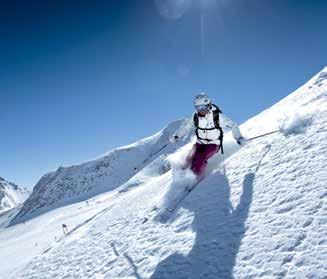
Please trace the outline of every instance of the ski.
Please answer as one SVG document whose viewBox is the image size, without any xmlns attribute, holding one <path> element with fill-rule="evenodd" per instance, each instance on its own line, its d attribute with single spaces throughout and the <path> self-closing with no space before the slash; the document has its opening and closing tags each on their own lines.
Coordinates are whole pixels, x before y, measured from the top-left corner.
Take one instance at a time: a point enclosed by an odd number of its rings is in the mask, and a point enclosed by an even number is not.
<svg viewBox="0 0 327 279">
<path fill-rule="evenodd" d="M 200 181 L 199 181 L 194 184 L 185 188 L 185 189 L 182 193 L 180 197 L 176 200 L 175 204 L 171 207 L 165 207 L 166 211 L 173 213 L 185 199 L 194 189 L 196 186 Z"/>
<path fill-rule="evenodd" d="M 187 197 L 195 188 L 202 180 L 201 178 L 200 180 L 191 185 L 187 186 L 178 197 L 171 206 L 167 207 L 162 207 L 162 208 L 155 206 L 152 208 L 151 212 L 154 212 L 155 215 L 151 217 L 149 216 L 143 218 L 142 220 L 142 224 L 146 223 L 149 219 L 152 219 L 161 223 L 165 223 L 169 221 L 170 218 L 176 211 Z"/>
</svg>

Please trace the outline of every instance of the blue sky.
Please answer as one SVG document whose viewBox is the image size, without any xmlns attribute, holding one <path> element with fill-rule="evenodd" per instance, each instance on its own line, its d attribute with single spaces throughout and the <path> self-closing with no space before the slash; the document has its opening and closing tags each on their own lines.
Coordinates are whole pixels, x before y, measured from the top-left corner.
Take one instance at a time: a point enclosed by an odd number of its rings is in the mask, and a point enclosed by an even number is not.
<svg viewBox="0 0 327 279">
<path fill-rule="evenodd" d="M 18 184 L 32 187 L 44 173 L 61 165 L 68 165 L 91 159 L 113 148 L 130 143 L 154 133 L 175 119 L 190 116 L 193 111 L 192 101 L 195 94 L 201 91 L 206 91 L 228 116 L 238 122 L 242 122 L 273 104 L 293 91 L 325 66 L 327 45 L 325 12 L 327 7 L 327 1 L 281 0 L 229 0 L 189 0 L 189 6 L 181 17 L 173 19 L 162 16 L 155 2 L 150 0 L 96 1 L 11 1 L 2 5 L 0 13 L 0 98 L 0 120 L 1 134 L 0 157 L 0 175 Z M 203 54 L 201 50 L 201 14 L 203 19 Z M 205 11 L 200 4 L 204 2 L 211 4 Z"/>
</svg>

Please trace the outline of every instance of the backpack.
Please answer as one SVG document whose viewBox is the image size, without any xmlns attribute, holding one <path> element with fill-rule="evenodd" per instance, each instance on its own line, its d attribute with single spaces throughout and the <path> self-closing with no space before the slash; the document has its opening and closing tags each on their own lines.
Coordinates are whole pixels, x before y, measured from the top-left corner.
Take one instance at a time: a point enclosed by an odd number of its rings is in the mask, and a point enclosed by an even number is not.
<svg viewBox="0 0 327 279">
<path fill-rule="evenodd" d="M 209 129 L 199 128 L 199 118 L 198 113 L 194 113 L 193 120 L 196 130 L 195 132 L 198 139 L 201 139 L 199 136 L 198 131 L 199 129 L 204 130 L 208 130 L 217 129 L 220 131 L 220 135 L 219 139 L 220 143 L 220 149 L 222 154 L 224 154 L 223 145 L 223 131 L 220 125 L 219 120 L 220 119 L 219 114 L 223 112 L 219 109 L 219 107 L 213 104 L 211 105 L 215 108 L 217 109 L 213 111 L 213 115 L 215 127 Z M 207 139 L 206 139 L 202 139 L 202 140 L 211 141 Z"/>
</svg>

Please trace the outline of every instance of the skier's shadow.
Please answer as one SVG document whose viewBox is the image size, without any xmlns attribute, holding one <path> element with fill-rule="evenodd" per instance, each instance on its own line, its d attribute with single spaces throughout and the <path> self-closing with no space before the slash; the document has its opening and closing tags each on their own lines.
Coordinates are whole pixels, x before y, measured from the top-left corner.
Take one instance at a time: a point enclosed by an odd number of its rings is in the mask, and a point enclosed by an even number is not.
<svg viewBox="0 0 327 279">
<path fill-rule="evenodd" d="M 242 193 L 238 205 L 233 209 L 230 199 L 230 187 L 229 182 L 224 172 L 218 172 L 208 178 L 203 185 L 201 182 L 190 197 L 181 205 L 194 213 L 193 229 L 196 234 L 196 238 L 194 244 L 190 253 L 186 256 L 176 253 L 170 256 L 159 263 L 155 271 L 151 277 L 153 279 L 199 279 L 203 278 L 210 279 L 226 279 L 233 278 L 233 270 L 242 239 L 246 231 L 245 222 L 248 216 L 250 206 L 252 201 L 253 185 L 256 173 L 259 169 L 264 158 L 268 153 L 272 146 L 267 145 L 266 150 L 254 169 L 244 176 L 242 186 Z M 205 188 L 198 190 L 201 186 Z"/>
<path fill-rule="evenodd" d="M 194 190 L 197 192 L 196 199 L 190 196 L 188 200 L 184 202 L 183 207 L 188 209 L 194 213 L 193 229 L 196 234 L 195 242 L 190 253 L 186 256 L 176 253 L 161 261 L 151 277 L 153 279 L 180 279 L 192 278 L 196 279 L 207 278 L 233 278 L 232 274 L 240 244 L 245 232 L 245 222 L 248 216 L 249 209 L 252 201 L 253 183 L 255 176 L 255 172 L 251 172 L 244 176 L 243 185 L 243 191 L 237 207 L 233 210 L 230 200 L 230 187 L 226 176 L 222 173 L 217 173 L 210 178 L 200 191 Z"/>
</svg>

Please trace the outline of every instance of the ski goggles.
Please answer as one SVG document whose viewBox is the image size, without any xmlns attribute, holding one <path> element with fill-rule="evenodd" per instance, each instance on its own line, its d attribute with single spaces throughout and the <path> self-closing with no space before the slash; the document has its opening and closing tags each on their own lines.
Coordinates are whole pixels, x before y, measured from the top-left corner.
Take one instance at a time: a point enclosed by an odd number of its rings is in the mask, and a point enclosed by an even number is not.
<svg viewBox="0 0 327 279">
<path fill-rule="evenodd" d="M 198 112 L 202 113 L 206 113 L 210 111 L 209 110 L 210 106 L 208 105 L 196 105 L 195 108 Z"/>
</svg>

